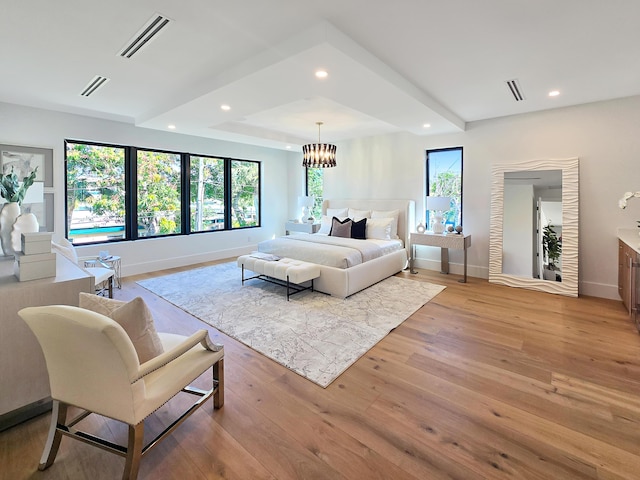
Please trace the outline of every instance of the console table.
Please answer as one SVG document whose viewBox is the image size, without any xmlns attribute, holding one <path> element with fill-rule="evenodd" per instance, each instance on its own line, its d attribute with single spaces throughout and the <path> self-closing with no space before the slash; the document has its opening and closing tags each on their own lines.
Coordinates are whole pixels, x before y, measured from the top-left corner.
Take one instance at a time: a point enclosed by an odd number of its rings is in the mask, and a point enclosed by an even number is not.
<svg viewBox="0 0 640 480">
<path fill-rule="evenodd" d="M 2 308 L 0 319 L 0 431 L 41 413 L 51 408 L 49 380 L 43 353 L 35 336 L 24 321 L 16 313 L 24 307 L 55 304 L 78 305 L 80 292 L 94 292 L 94 277 L 62 255 L 56 254 L 56 276 L 36 280 L 19 282 L 13 272 L 13 258 L 0 258 L 0 304 Z"/>
<path fill-rule="evenodd" d="M 418 273 L 414 269 L 413 263 L 416 255 L 415 250 L 416 245 L 432 246 L 441 248 L 441 273 L 449 274 L 449 255 L 448 248 L 461 249 L 464 251 L 464 274 L 463 279 L 459 280 L 462 284 L 467 281 L 467 250 L 471 244 L 471 235 L 455 234 L 437 234 L 426 232 L 424 233 L 410 233 L 410 240 L 411 253 L 410 264 L 410 273 Z"/>
</svg>

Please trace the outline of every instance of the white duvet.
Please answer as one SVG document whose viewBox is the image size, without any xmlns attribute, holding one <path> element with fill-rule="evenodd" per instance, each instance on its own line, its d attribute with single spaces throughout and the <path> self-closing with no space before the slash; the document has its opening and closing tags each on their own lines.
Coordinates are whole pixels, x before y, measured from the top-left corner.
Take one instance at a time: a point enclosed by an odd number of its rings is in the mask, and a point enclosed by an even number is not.
<svg viewBox="0 0 640 480">
<path fill-rule="evenodd" d="M 258 243 L 258 251 L 332 267 L 341 268 L 348 268 L 382 256 L 403 248 L 402 240 L 379 240 L 373 239 L 361 240 L 316 234 L 294 234 Z"/>
</svg>

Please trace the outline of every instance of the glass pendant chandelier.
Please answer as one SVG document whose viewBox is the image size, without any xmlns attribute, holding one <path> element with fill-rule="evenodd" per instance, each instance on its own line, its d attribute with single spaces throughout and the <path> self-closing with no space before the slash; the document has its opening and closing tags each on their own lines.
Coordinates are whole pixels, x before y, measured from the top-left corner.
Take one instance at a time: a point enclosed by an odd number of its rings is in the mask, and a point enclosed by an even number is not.
<svg viewBox="0 0 640 480">
<path fill-rule="evenodd" d="M 320 128 L 323 122 L 315 122 L 318 126 L 318 143 L 309 144 L 303 145 L 303 159 L 302 166 L 308 168 L 327 168 L 336 166 L 336 146 L 331 144 L 326 144 L 320 143 Z"/>
</svg>

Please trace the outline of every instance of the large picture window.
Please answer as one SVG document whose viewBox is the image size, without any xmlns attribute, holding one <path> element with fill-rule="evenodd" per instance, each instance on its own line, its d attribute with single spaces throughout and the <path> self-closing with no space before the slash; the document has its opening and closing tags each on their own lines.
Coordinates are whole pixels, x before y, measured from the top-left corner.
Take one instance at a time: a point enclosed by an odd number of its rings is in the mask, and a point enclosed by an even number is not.
<svg viewBox="0 0 640 480">
<path fill-rule="evenodd" d="M 443 213 L 445 227 L 452 226 L 462 225 L 462 177 L 463 151 L 462 147 L 454 147 L 427 151 L 427 192 L 429 196 L 444 197 L 449 197 L 451 200 L 450 204 L 451 208 L 447 211 Z M 426 210 L 426 214 L 427 226 L 431 225 L 430 211 Z"/>
<path fill-rule="evenodd" d="M 181 154 L 173 153 L 137 150 L 137 219 L 138 237 L 147 237 L 181 233 Z"/>
<path fill-rule="evenodd" d="M 101 145 L 67 142 L 66 147 L 66 186 L 67 230 L 69 240 L 76 244 L 114 240 L 125 238 L 125 221 L 126 217 L 125 200 L 126 195 L 125 180 L 125 148 Z"/>
<path fill-rule="evenodd" d="M 165 152 L 126 146 L 107 145 L 67 140 L 65 144 L 66 185 L 66 236 L 75 244 L 99 243 L 122 240 L 132 240 L 169 235 L 175 235 L 260 226 L 260 162 L 255 161 L 194 155 L 178 152 Z"/>
<path fill-rule="evenodd" d="M 255 226 L 259 226 L 259 217 L 260 213 L 259 202 L 260 172 L 259 163 L 246 161 L 231 160 L 231 216 L 232 228 L 239 228 Z"/>
<path fill-rule="evenodd" d="M 322 213 L 323 191 L 323 178 L 324 168 L 306 168 L 306 196 L 313 196 L 315 200 L 311 215 L 316 219 L 321 219 Z"/>
<path fill-rule="evenodd" d="M 225 207 L 224 203 L 225 181 L 224 167 L 225 163 L 223 159 L 198 156 L 191 156 L 190 161 L 190 227 L 192 232 L 198 232 L 214 230 L 221 230 L 225 228 Z"/>
</svg>

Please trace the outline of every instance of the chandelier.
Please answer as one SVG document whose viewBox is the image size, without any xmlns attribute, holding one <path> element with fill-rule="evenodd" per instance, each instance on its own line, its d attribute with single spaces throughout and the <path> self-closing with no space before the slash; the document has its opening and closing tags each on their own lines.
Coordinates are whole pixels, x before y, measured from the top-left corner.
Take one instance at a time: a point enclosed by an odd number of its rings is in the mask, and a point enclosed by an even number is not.
<svg viewBox="0 0 640 480">
<path fill-rule="evenodd" d="M 323 122 L 315 122 L 318 126 L 318 143 L 308 144 L 303 146 L 303 159 L 302 166 L 309 168 L 321 168 L 336 167 L 336 146 L 331 144 L 326 144 L 320 143 L 320 128 Z"/>
</svg>

